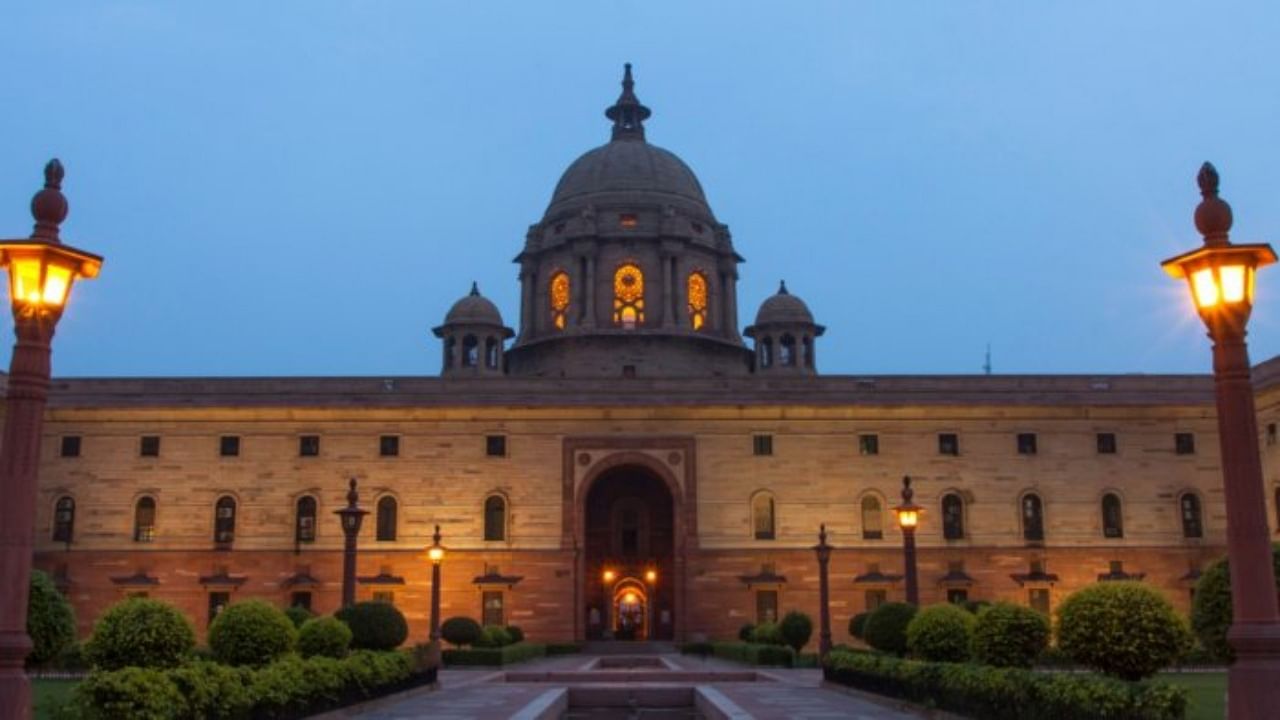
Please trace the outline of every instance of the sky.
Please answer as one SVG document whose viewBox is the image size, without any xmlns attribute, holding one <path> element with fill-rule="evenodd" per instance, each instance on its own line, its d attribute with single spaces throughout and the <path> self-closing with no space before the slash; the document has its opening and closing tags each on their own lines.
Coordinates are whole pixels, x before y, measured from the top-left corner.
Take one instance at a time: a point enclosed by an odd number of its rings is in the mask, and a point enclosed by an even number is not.
<svg viewBox="0 0 1280 720">
<path fill-rule="evenodd" d="M 1199 165 L 1212 160 L 1235 212 L 1234 242 L 1280 241 L 1280 5 L 1223 2 L 555 2 L 99 2 L 7 3 L 0 10 L 0 237 L 24 237 L 32 229 L 28 204 L 50 156 L 63 160 L 70 208 L 63 241 L 107 257 L 100 278 L 77 285 L 54 344 L 54 372 L 62 376 L 434 375 L 439 371 L 438 341 L 429 331 L 475 280 L 513 325 L 519 316 L 516 256 L 528 226 L 540 219 L 557 179 L 575 157 L 609 139 L 603 111 L 618 95 L 622 63 L 633 62 L 637 95 L 654 113 L 646 125 L 649 141 L 677 153 L 693 168 L 743 257 L 738 303 L 743 326 L 783 278 L 828 329 L 818 346 L 819 369 L 828 374 L 981 373 L 988 343 L 995 373 L 1202 373 L 1210 370 L 1209 345 L 1184 286 L 1164 276 L 1159 261 L 1201 244 L 1192 222 Z M 1249 339 L 1255 363 L 1280 354 L 1280 270 L 1262 271 Z"/>
</svg>

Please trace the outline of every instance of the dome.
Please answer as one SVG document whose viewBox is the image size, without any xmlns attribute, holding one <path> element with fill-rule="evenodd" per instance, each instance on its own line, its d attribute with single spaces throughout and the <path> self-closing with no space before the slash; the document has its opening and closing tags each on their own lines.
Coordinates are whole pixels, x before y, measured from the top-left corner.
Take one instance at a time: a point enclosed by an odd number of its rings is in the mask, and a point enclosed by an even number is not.
<svg viewBox="0 0 1280 720">
<path fill-rule="evenodd" d="M 755 325 L 759 326 L 771 324 L 814 324 L 814 317 L 804 301 L 788 292 L 784 282 L 782 282 L 779 291 L 774 295 L 768 298 L 762 303 L 756 316 Z"/>
<path fill-rule="evenodd" d="M 641 140 L 615 140 L 607 144 L 587 152 L 572 163 L 559 180 L 550 203 L 550 208 L 584 196 L 602 193 L 622 193 L 654 196 L 655 200 L 666 202 L 677 199 L 691 201 L 710 213 L 702 187 L 691 169 L 675 154 Z"/>
<path fill-rule="evenodd" d="M 445 325 L 480 325 L 503 326 L 502 319 L 498 308 L 489 300 L 479 293 L 477 286 L 474 282 L 468 295 L 457 301 L 449 310 L 445 319 Z"/>
</svg>

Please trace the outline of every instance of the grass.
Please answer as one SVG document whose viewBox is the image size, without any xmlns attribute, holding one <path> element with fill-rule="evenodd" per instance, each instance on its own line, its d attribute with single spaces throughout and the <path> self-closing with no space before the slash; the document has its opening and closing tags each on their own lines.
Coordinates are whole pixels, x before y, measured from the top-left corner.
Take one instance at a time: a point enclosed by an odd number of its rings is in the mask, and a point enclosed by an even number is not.
<svg viewBox="0 0 1280 720">
<path fill-rule="evenodd" d="M 1222 671 L 1211 672 L 1163 673 L 1157 676 L 1159 680 L 1184 687 L 1188 690 L 1190 700 L 1186 720 L 1223 720 L 1225 713 L 1226 673 Z"/>
<path fill-rule="evenodd" d="M 35 720 L 48 720 L 52 717 L 51 712 L 53 706 L 60 705 L 68 701 L 75 686 L 79 684 L 80 680 L 44 679 L 32 679 L 32 688 Z"/>
</svg>

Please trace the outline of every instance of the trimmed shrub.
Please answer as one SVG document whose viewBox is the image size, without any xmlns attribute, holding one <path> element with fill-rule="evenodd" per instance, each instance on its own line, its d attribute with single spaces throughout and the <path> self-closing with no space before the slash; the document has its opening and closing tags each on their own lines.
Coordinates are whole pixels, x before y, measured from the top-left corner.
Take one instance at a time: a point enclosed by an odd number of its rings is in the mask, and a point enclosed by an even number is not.
<svg viewBox="0 0 1280 720">
<path fill-rule="evenodd" d="M 940 604 L 924 608 L 911 619 L 906 629 L 907 648 L 913 656 L 923 660 L 947 662 L 962 662 L 968 659 L 975 618 L 972 614 L 953 604 Z"/>
<path fill-rule="evenodd" d="M 779 625 L 780 633 L 784 644 L 790 647 L 797 653 L 809 642 L 813 632 L 813 624 L 811 619 L 807 614 L 793 610 L 786 614 Z"/>
<path fill-rule="evenodd" d="M 90 720 L 112 720 L 125 717 L 131 720 L 170 720 L 178 717 L 184 703 L 184 698 L 166 672 L 156 668 L 126 667 L 121 670 L 93 672 L 75 689 L 74 702 L 80 711 L 79 715 Z"/>
<path fill-rule="evenodd" d="M 308 620 L 299 631 L 296 647 L 300 655 L 306 658 L 318 656 L 341 659 L 348 654 L 352 638 L 352 632 L 344 623 L 332 617 L 321 617 Z"/>
<path fill-rule="evenodd" d="M 752 642 L 765 645 L 785 645 L 779 625 L 771 622 L 761 622 L 754 628 L 752 636 Z"/>
<path fill-rule="evenodd" d="M 30 666 L 46 665 L 58 658 L 67 648 L 75 643 L 76 637 L 75 617 L 71 605 L 58 590 L 50 577 L 42 571 L 32 569 L 29 589 L 27 623 L 27 631 L 34 645 L 25 662 Z"/>
<path fill-rule="evenodd" d="M 446 666 L 499 666 L 512 664 L 546 656 L 546 646 L 538 643 L 523 642 L 499 647 L 475 647 L 467 649 L 447 649 L 443 651 L 443 661 Z"/>
<path fill-rule="evenodd" d="M 85 645 L 86 656 L 94 667 L 106 670 L 115 670 L 129 666 L 148 667 L 173 667 L 181 663 L 193 650 L 195 643 L 194 631 L 185 616 L 175 608 L 161 601 L 144 598 L 129 598 L 114 605 L 104 612 L 95 625 L 92 637 Z"/>
<path fill-rule="evenodd" d="M 481 638 L 482 627 L 474 620 L 467 617 L 452 617 L 445 620 L 441 626 L 441 635 L 443 639 L 456 647 L 471 645 Z"/>
<path fill-rule="evenodd" d="M 748 623 L 741 626 L 737 635 L 738 640 L 745 642 L 750 642 L 754 636 L 755 624 Z"/>
<path fill-rule="evenodd" d="M 339 610 L 334 616 L 349 627 L 353 635 L 351 645 L 352 649 L 386 650 L 395 649 L 406 641 L 408 634 L 408 625 L 402 613 L 390 603 L 373 601 L 365 601 Z"/>
<path fill-rule="evenodd" d="M 891 602 L 883 604 L 868 616 L 864 629 L 864 639 L 872 647 L 880 651 L 901 656 L 906 652 L 906 628 L 917 612 L 917 608 L 911 604 Z"/>
<path fill-rule="evenodd" d="M 550 656 L 574 654 L 581 652 L 581 646 L 576 643 L 550 643 L 546 645 L 546 655 Z"/>
<path fill-rule="evenodd" d="M 167 675 L 184 699 L 182 716 L 189 718 L 203 718 L 209 720 L 236 720 L 248 717 L 254 705 L 254 699 L 249 688 L 253 675 L 253 670 L 203 661 L 197 661 L 167 672 Z"/>
<path fill-rule="evenodd" d="M 1058 646 L 1078 662 L 1122 679 L 1134 681 L 1147 677 L 1172 664 L 1191 647 L 1191 637 L 1186 624 L 1160 592 L 1139 582 L 1107 582 L 1084 588 L 1070 595 L 1058 609 Z"/>
<path fill-rule="evenodd" d="M 1125 718 L 1129 720 L 1184 720 L 1188 695 L 1184 688 L 1153 682 L 1130 683 L 1099 675 L 1070 673 L 1044 673 L 1012 668 L 999 668 L 960 663 L 936 663 L 898 659 L 883 655 L 832 651 L 824 663 L 824 678 L 829 681 L 975 718 L 987 720 L 1060 720 L 1064 718 Z"/>
<path fill-rule="evenodd" d="M 976 616 L 971 643 L 971 653 L 975 662 L 1000 667 L 1030 668 L 1047 647 L 1050 635 L 1050 622 L 1046 616 L 1028 607 L 1005 602 L 997 602 L 981 609 Z"/>
<path fill-rule="evenodd" d="M 1225 638 L 1233 619 L 1233 611 L 1228 562 L 1225 558 L 1215 563 L 1204 572 L 1198 581 L 1192 605 L 1191 624 L 1194 632 L 1200 643 L 1211 656 L 1222 662 L 1231 663 L 1234 659 L 1234 652 Z M 1277 579 L 1277 593 L 1280 593 L 1280 544 L 1274 544 L 1273 549 L 1273 564 Z"/>
<path fill-rule="evenodd" d="M 500 648 L 512 644 L 512 637 L 503 626 L 490 625 L 484 627 L 479 638 L 472 644 L 476 647 L 493 648 Z"/>
<path fill-rule="evenodd" d="M 305 607 L 295 605 L 283 610 L 296 629 L 300 629 L 305 622 L 317 616 Z"/>
<path fill-rule="evenodd" d="M 513 625 L 506 626 L 506 630 L 511 639 L 511 644 L 522 642 L 525 640 L 525 633 L 520 627 Z"/>
<path fill-rule="evenodd" d="M 864 638 L 865 625 L 870 613 L 858 613 L 850 618 L 848 629 L 850 636 L 860 640 Z"/>
<path fill-rule="evenodd" d="M 992 602 L 985 600 L 967 600 L 959 605 L 959 606 L 968 612 L 976 616 L 983 609 L 992 605 Z"/>
<path fill-rule="evenodd" d="M 795 662 L 795 653 L 791 648 L 780 644 L 768 644 L 733 642 L 713 642 L 712 647 L 712 653 L 717 657 L 753 665 L 765 665 L 785 667 L 792 667 Z"/>
<path fill-rule="evenodd" d="M 246 600 L 229 605 L 220 612 L 209 627 L 208 638 L 209 646 L 218 662 L 231 665 L 246 665 L 263 666 L 292 650 L 297 639 L 297 632 L 289 619 L 281 610 L 262 600 Z"/>
</svg>

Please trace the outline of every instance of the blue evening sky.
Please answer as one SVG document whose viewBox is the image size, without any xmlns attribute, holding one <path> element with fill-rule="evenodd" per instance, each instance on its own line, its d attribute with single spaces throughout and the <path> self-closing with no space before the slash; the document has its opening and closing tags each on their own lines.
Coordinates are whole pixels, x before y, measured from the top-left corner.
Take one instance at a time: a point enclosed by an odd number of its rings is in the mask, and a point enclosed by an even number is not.
<svg viewBox="0 0 1280 720">
<path fill-rule="evenodd" d="M 622 62 L 634 62 L 639 97 L 654 110 L 647 136 L 689 162 L 744 257 L 739 302 L 744 326 L 782 277 L 828 327 L 817 358 L 826 373 L 979 373 L 990 341 L 996 373 L 1208 372 L 1209 348 L 1182 287 L 1162 275 L 1158 261 L 1199 244 L 1190 216 L 1199 199 L 1194 178 L 1201 161 L 1214 161 L 1236 214 L 1235 241 L 1280 240 L 1280 6 L 1205 2 L 468 2 L 309 2 L 8 2 L 0 12 L 0 237 L 29 233 L 28 202 L 49 156 L 63 159 L 71 211 L 63 239 L 107 257 L 102 276 L 77 288 L 55 344 L 55 373 L 63 375 L 364 375 L 437 373 L 440 353 L 430 330 L 475 279 L 512 325 L 519 316 L 515 256 L 565 166 L 609 136 L 602 110 L 617 97 Z M 1280 353 L 1280 269 L 1262 273 L 1251 338 L 1255 362 Z"/>
</svg>

